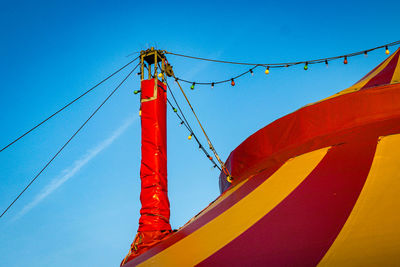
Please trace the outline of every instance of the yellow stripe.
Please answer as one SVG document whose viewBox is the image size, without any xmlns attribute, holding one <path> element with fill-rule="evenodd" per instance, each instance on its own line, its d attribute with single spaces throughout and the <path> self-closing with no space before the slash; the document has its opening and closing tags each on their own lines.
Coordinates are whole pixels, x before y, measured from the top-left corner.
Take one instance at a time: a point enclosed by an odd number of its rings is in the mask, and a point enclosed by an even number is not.
<svg viewBox="0 0 400 267">
<path fill-rule="evenodd" d="M 365 85 L 374 77 L 380 72 L 388 65 L 395 55 L 397 53 L 393 53 L 390 57 L 385 60 L 382 65 L 369 75 L 359 82 L 348 88 L 340 92 L 339 94 L 343 94 L 358 90 Z"/>
<path fill-rule="evenodd" d="M 229 189 L 221 195 L 212 203 L 197 215 L 188 221 L 185 225 L 186 225 L 196 220 L 202 216 L 207 212 L 220 203 L 244 185 L 248 180 L 249 179 L 245 179 L 239 183 L 236 185 L 235 185 Z"/>
<path fill-rule="evenodd" d="M 400 134 L 385 137 L 380 140 L 366 183 L 354 208 L 343 228 L 334 242 L 320 263 L 321 266 L 398 266 L 400 262 L 400 162 Z"/>
<path fill-rule="evenodd" d="M 399 83 L 400 81 L 400 58 L 397 63 L 396 68 L 393 75 L 391 82 L 391 84 L 394 83 Z"/>
<path fill-rule="evenodd" d="M 393 53 L 390 57 L 385 60 L 382 65 L 369 75 L 357 83 L 352 86 L 333 95 L 316 102 L 306 105 L 307 106 L 313 105 L 329 99 L 331 99 L 339 96 L 357 91 L 365 85 L 375 76 L 385 68 L 393 58 L 396 53 Z"/>
<path fill-rule="evenodd" d="M 185 266 L 197 264 L 213 254 L 249 228 L 269 212 L 292 192 L 310 173 L 314 169 L 324 156 L 329 148 L 324 148 L 299 156 L 288 161 L 268 179 L 249 194 L 229 209 L 201 228 L 141 264 L 141 266 Z"/>
</svg>

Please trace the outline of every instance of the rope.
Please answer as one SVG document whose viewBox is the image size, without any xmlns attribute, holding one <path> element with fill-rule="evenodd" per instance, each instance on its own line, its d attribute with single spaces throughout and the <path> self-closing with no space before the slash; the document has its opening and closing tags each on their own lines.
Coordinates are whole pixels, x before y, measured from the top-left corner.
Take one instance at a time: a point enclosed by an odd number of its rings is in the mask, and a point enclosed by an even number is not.
<svg viewBox="0 0 400 267">
<path fill-rule="evenodd" d="M 133 70 L 128 73 L 128 74 L 120 83 L 107 97 L 94 111 L 89 117 L 75 132 L 68 140 L 55 154 L 38 173 L 30 182 L 19 194 L 3 212 L 0 216 L 0 219 L 11 207 L 21 196 L 32 184 L 42 173 L 52 162 L 61 152 L 70 142 L 82 129 L 89 121 L 100 109 L 111 97 L 121 86 L 135 70 L 139 65 L 139 63 Z"/>
<path fill-rule="evenodd" d="M 192 129 L 183 112 L 180 107 L 167 81 L 168 80 L 165 80 L 168 89 L 175 103 L 178 108 L 180 113 L 181 113 L 182 117 L 176 112 L 174 107 L 168 98 L 167 99 L 168 103 L 176 114 L 179 119 L 180 119 L 182 125 L 183 124 L 185 126 L 190 133 L 195 139 L 200 148 L 206 156 L 213 164 L 213 166 L 218 168 L 221 172 L 221 169 L 210 155 L 201 143 L 196 135 Z"/>
<path fill-rule="evenodd" d="M 379 46 L 365 50 L 343 55 L 325 58 L 316 59 L 303 61 L 290 62 L 278 63 L 255 63 L 239 62 L 220 60 L 207 58 L 197 57 L 164 51 L 162 51 L 166 54 L 168 54 L 187 58 L 206 61 L 212 62 L 230 64 L 243 65 L 254 66 L 246 71 L 229 79 L 222 80 L 211 82 L 199 82 L 191 81 L 180 78 L 175 77 L 177 80 L 188 83 L 192 84 L 205 85 L 214 85 L 229 82 L 238 78 L 248 73 L 253 73 L 253 70 L 258 67 L 273 68 L 284 68 L 293 66 L 301 64 L 305 64 L 307 65 L 323 63 L 327 64 L 331 61 L 337 59 L 351 57 L 363 54 L 366 54 L 377 49 L 386 48 L 400 44 L 400 40 L 390 43 Z"/>
<path fill-rule="evenodd" d="M 71 105 L 90 92 L 109 79 L 131 64 L 139 58 L 140 57 L 136 57 L 136 58 L 129 62 L 125 65 L 104 79 L 73 100 L 45 119 L 23 134 L 17 138 L 15 139 L 7 145 L 2 148 L 1 148 L 0 152 L 4 151 L 6 149 L 37 128 L 43 124 L 62 111 Z"/>
<path fill-rule="evenodd" d="M 167 81 L 168 80 L 165 80 L 167 85 L 167 87 L 174 101 L 180 112 L 181 113 L 185 123 L 185 126 L 187 123 L 188 129 L 192 134 L 193 131 L 183 112 L 174 95 Z"/>
<path fill-rule="evenodd" d="M 198 57 L 170 52 L 168 51 L 164 51 L 165 54 L 168 54 L 183 57 L 199 60 L 221 63 L 230 64 L 244 65 L 257 66 L 274 66 L 283 67 L 305 63 L 312 64 L 325 62 L 326 60 L 330 61 L 331 60 L 347 57 L 350 57 L 358 55 L 378 49 L 386 47 L 394 46 L 395 45 L 400 44 L 400 40 L 393 42 L 389 43 L 369 49 L 353 53 L 343 55 L 339 56 L 330 57 L 304 61 L 289 62 L 279 63 L 254 63 L 240 62 L 220 60 L 207 58 Z"/>
<path fill-rule="evenodd" d="M 129 57 L 136 54 L 139 54 L 141 52 L 133 52 L 129 54 L 125 57 Z"/>
<path fill-rule="evenodd" d="M 176 79 L 183 82 L 190 83 L 192 84 L 193 83 L 201 85 L 212 85 L 224 83 L 233 81 L 232 80 L 232 79 L 236 79 L 248 73 L 250 73 L 255 69 L 258 67 L 263 66 L 261 65 L 257 65 L 242 73 L 229 79 L 212 82 L 196 82 L 185 80 L 186 79 L 176 78 Z"/>
<path fill-rule="evenodd" d="M 205 136 L 208 143 L 210 149 L 214 154 L 217 160 L 220 164 L 222 170 L 227 176 L 229 181 L 232 178 L 224 163 L 223 163 L 213 145 L 200 121 L 191 104 L 189 100 L 181 86 L 178 80 L 176 80 L 176 82 L 178 85 L 190 108 L 196 119 Z M 175 75 L 172 76 L 176 79 Z"/>
</svg>

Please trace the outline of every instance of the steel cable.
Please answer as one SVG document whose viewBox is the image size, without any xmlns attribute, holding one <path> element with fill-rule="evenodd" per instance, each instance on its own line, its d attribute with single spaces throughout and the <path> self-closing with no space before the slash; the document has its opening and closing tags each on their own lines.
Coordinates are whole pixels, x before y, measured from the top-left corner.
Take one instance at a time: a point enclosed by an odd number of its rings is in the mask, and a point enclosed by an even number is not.
<svg viewBox="0 0 400 267">
<path fill-rule="evenodd" d="M 19 194 L 3 212 L 0 216 L 0 219 L 6 213 L 21 196 L 32 184 L 43 172 L 53 161 L 70 142 L 84 127 L 89 121 L 101 108 L 111 97 L 121 86 L 136 69 L 139 65 L 138 63 L 135 68 L 128 73 L 128 74 L 119 84 L 107 97 L 94 111 L 89 117 L 74 133 L 68 140 L 54 155 L 45 165 L 36 175 L 29 183 Z"/>
</svg>

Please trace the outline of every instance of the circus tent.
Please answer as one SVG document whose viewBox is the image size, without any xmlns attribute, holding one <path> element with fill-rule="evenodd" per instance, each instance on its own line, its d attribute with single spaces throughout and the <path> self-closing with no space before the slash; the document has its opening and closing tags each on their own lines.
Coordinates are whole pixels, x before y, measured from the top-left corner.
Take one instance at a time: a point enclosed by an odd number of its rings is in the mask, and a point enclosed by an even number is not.
<svg viewBox="0 0 400 267">
<path fill-rule="evenodd" d="M 232 185 L 228 182 L 224 173 L 220 175 L 221 195 L 200 213 L 168 238 L 123 266 L 165 266 L 222 265 L 237 266 L 250 265 L 288 266 L 393 265 L 400 263 L 400 201 L 398 197 L 400 190 L 400 55 L 399 49 L 351 87 L 321 101 L 311 104 L 275 121 L 253 134 L 231 152 L 225 164 L 234 178 Z"/>
</svg>

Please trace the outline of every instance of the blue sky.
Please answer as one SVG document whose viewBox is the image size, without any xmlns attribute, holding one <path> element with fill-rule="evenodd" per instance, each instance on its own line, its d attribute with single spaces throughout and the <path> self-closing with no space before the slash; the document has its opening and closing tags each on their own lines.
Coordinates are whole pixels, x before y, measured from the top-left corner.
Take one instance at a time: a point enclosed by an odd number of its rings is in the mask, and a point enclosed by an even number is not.
<svg viewBox="0 0 400 267">
<path fill-rule="evenodd" d="M 270 63 L 303 60 L 333 56 L 363 50 L 400 39 L 398 18 L 399 2 L 390 0 L 385 2 L 367 1 L 238 1 L 178 1 L 145 3 L 133 1 L 2 1 L 0 11 L 0 76 L 2 83 L 0 93 L 0 146 L 4 145 L 130 60 L 126 55 L 153 46 L 173 52 L 230 60 Z M 139 215 L 140 121 L 138 117 L 139 100 L 132 92 L 141 86 L 135 74 L 110 100 L 0 221 L 0 261 L 2 266 L 117 266 L 128 250 L 137 229 Z M 340 61 L 332 62 L 327 69 L 324 65 L 313 65 L 305 72 L 302 66 L 272 70 L 267 78 L 261 69 L 236 81 L 236 85 L 198 86 L 192 91 L 185 85 L 189 96 L 217 150 L 223 159 L 248 136 L 274 120 L 307 104 L 335 93 L 351 85 L 386 57 L 382 49 L 350 60 L 346 66 Z M 123 77 L 124 72 L 97 89 L 76 104 L 0 154 L 0 209 L 5 208 Z M 218 172 L 203 155 L 173 114 L 168 112 L 168 168 L 172 226 L 177 229 L 218 196 Z M 211 81 L 229 78 L 249 67 L 200 62 L 169 56 L 177 76 L 195 81 Z M 173 89 L 199 137 L 200 131 L 178 91 Z"/>
</svg>

